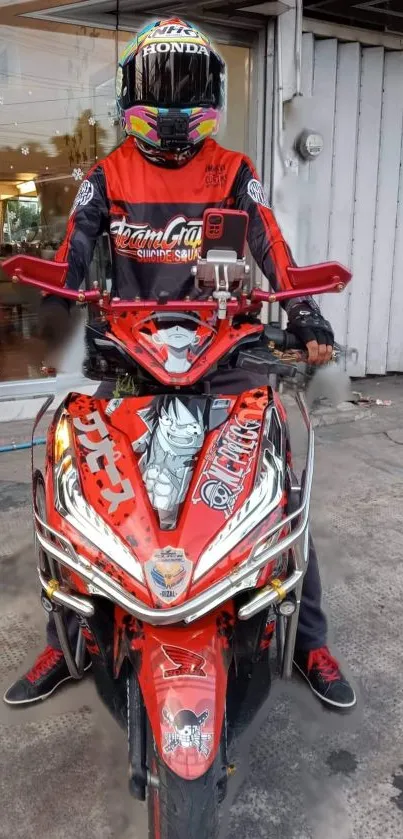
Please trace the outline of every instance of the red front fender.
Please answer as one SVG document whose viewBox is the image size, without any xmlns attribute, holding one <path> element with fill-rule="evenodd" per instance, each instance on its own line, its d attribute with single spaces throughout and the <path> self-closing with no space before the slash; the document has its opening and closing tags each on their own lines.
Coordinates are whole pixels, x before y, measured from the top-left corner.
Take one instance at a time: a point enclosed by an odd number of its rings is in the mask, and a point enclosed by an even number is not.
<svg viewBox="0 0 403 839">
<path fill-rule="evenodd" d="M 232 603 L 214 611 L 190 627 L 164 627 L 158 628 L 140 623 L 116 608 L 117 643 L 115 654 L 119 659 L 124 635 L 128 639 L 131 659 L 135 665 L 146 708 L 159 754 L 172 771 L 184 779 L 191 780 L 203 775 L 213 762 L 218 750 L 221 738 L 226 700 L 228 667 L 232 656 L 231 642 L 234 616 Z"/>
</svg>

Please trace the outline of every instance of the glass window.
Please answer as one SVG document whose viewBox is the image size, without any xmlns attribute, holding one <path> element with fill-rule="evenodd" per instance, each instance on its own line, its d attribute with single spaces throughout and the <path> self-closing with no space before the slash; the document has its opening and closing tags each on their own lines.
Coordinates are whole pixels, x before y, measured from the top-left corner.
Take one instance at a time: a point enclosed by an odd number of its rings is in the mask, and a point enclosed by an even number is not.
<svg viewBox="0 0 403 839">
<path fill-rule="evenodd" d="M 219 44 L 218 48 L 227 65 L 227 105 L 225 122 L 222 126 L 218 139 L 220 143 L 233 150 L 247 152 L 248 148 L 249 120 L 249 96 L 250 52 L 249 48 L 236 46 Z"/>
<path fill-rule="evenodd" d="M 2 26 L 0 30 L 0 381 L 40 377 L 41 346 L 36 335 L 37 313 L 40 300 L 38 292 L 10 283 L 1 270 L 1 261 L 10 254 L 23 252 L 52 260 L 64 236 L 69 213 L 79 184 L 89 167 L 108 153 L 118 142 L 115 114 L 114 85 L 116 54 L 115 32 L 67 28 L 64 33 L 59 27 L 52 32 L 29 28 L 28 22 L 26 27 Z M 91 271 L 93 279 L 105 267 L 102 258 L 105 248 L 101 249 Z"/>
</svg>

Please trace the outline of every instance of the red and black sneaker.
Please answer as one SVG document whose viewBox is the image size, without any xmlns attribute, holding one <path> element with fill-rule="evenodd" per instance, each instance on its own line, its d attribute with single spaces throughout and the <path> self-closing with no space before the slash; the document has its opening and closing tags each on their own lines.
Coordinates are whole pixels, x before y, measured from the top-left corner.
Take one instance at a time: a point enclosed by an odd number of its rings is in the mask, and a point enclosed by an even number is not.
<svg viewBox="0 0 403 839">
<path fill-rule="evenodd" d="M 331 654 L 328 648 L 325 646 L 308 652 L 296 651 L 294 658 L 294 665 L 301 675 L 305 678 L 314 694 L 323 702 L 334 710 L 345 710 L 352 709 L 356 704 L 356 696 L 354 690 L 341 671 L 337 661 Z"/>
<path fill-rule="evenodd" d="M 55 692 L 63 683 L 71 679 L 62 651 L 47 646 L 43 652 L 38 656 L 32 668 L 23 676 L 12 684 L 3 697 L 6 704 L 13 705 L 20 705 L 32 703 L 45 699 Z M 89 669 L 92 663 L 88 662 L 85 670 Z"/>
</svg>

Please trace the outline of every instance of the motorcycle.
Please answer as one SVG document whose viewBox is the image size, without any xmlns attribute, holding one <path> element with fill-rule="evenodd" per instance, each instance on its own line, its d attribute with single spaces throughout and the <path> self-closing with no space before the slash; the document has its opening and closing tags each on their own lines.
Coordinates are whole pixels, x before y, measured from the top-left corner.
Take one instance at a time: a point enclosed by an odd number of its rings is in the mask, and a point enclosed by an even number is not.
<svg viewBox="0 0 403 839">
<path fill-rule="evenodd" d="M 290 290 L 270 293 L 253 284 L 244 255 L 247 215 L 235 211 L 215 210 L 205 212 L 201 256 L 194 270 L 195 299 L 170 301 L 164 294 L 157 300 L 120 300 L 95 287 L 83 292 L 63 287 L 67 266 L 17 254 L 1 266 L 13 279 L 88 307 L 99 314 L 90 320 L 87 371 L 92 377 L 123 381 L 122 391 L 106 399 L 71 392 L 55 412 L 47 436 L 45 463 L 40 470 L 33 465 L 33 509 L 42 605 L 54 616 L 61 646 L 72 678 L 80 680 L 89 654 L 98 694 L 128 736 L 130 793 L 148 804 L 148 839 L 218 839 L 219 809 L 233 768 L 228 757 L 229 744 L 247 727 L 269 694 L 271 679 L 270 645 L 274 634 L 281 677 L 291 676 L 302 584 L 308 556 L 309 511 L 314 459 L 313 431 L 302 392 L 295 397 L 307 434 L 306 463 L 300 483 L 293 473 L 286 412 L 277 390 L 271 385 L 232 395 L 210 392 L 207 375 L 217 368 L 264 372 L 270 381 L 290 370 L 289 360 L 304 361 L 305 352 L 293 334 L 260 321 L 261 304 L 344 289 L 352 275 L 336 263 L 288 269 Z M 76 613 L 80 628 L 76 645 L 71 644 L 65 622 L 65 609 Z M 33 432 L 49 407 L 51 397 L 40 410 Z"/>
</svg>

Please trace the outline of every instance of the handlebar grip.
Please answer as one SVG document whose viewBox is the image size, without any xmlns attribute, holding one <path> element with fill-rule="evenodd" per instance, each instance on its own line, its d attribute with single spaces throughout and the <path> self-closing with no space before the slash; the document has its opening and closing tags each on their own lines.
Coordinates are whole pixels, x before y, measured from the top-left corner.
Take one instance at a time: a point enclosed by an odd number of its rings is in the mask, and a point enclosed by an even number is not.
<svg viewBox="0 0 403 839">
<path fill-rule="evenodd" d="M 305 346 L 295 334 L 270 324 L 264 327 L 264 334 L 266 339 L 273 344 L 275 348 L 282 351 L 293 350 L 305 350 Z"/>
<path fill-rule="evenodd" d="M 293 333 L 286 330 L 285 333 L 285 349 L 288 350 L 302 350 L 302 351 L 306 350 L 305 344 Z"/>
</svg>

